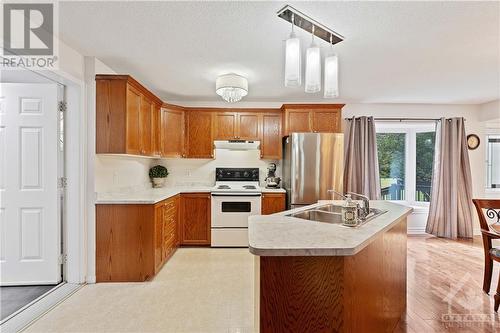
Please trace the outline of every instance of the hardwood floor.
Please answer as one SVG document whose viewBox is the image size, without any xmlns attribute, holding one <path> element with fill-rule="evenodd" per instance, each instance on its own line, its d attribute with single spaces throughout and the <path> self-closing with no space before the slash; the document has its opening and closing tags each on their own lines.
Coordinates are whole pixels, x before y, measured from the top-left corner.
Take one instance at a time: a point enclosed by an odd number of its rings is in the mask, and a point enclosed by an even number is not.
<svg viewBox="0 0 500 333">
<path fill-rule="evenodd" d="M 500 332 L 500 316 L 493 311 L 493 295 L 496 290 L 500 265 L 495 265 L 493 275 L 490 295 L 486 295 L 482 290 L 483 258 L 483 252 L 481 238 L 477 237 L 472 241 L 463 240 L 454 241 L 428 236 L 408 237 L 408 260 L 407 309 L 406 316 L 400 323 L 395 332 L 488 332 Z"/>
</svg>

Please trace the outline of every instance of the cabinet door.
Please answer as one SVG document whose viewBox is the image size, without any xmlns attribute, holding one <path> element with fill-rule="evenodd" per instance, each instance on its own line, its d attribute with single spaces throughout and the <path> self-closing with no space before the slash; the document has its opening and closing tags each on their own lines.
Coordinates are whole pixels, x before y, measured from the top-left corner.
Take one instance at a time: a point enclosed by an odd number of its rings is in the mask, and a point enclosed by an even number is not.
<svg viewBox="0 0 500 333">
<path fill-rule="evenodd" d="M 140 151 L 141 155 L 145 155 L 148 156 L 152 155 L 152 141 L 152 117 L 153 103 L 143 95 L 141 97 L 141 107 L 140 116 L 139 131 L 141 147 Z"/>
<path fill-rule="evenodd" d="M 186 145 L 185 149 L 187 158 L 213 158 L 214 154 L 213 149 L 213 128 L 212 113 L 205 111 L 188 111 L 185 113 L 186 117 Z"/>
<path fill-rule="evenodd" d="M 211 226 L 210 219 L 211 206 L 210 208 L 211 198 L 209 193 L 193 193 L 189 194 L 181 194 L 181 217 L 182 223 L 181 240 L 181 244 L 188 245 L 210 245 Z"/>
<path fill-rule="evenodd" d="M 340 132 L 340 110 L 326 110 L 324 111 L 316 111 L 312 112 L 312 120 L 313 124 L 312 126 L 313 132 Z"/>
<path fill-rule="evenodd" d="M 257 113 L 238 113 L 238 125 L 237 138 L 244 140 L 259 140 L 260 136 L 260 121 L 261 115 Z"/>
<path fill-rule="evenodd" d="M 184 110 L 164 108 L 162 109 L 161 124 L 161 155 L 164 157 L 181 157 L 184 152 Z"/>
<path fill-rule="evenodd" d="M 155 271 L 155 275 L 159 270 L 163 263 L 163 226 L 164 222 L 163 217 L 163 203 L 158 203 L 160 204 L 155 205 L 154 213 L 155 217 L 155 225 L 154 234 L 155 232 L 154 241 L 154 255 Z"/>
<path fill-rule="evenodd" d="M 127 86 L 127 106 L 126 129 L 126 152 L 129 154 L 140 154 L 141 147 L 140 146 L 140 131 L 139 133 L 140 123 L 139 119 L 141 108 L 141 94 L 137 90 L 130 86 Z"/>
<path fill-rule="evenodd" d="M 161 110 L 160 105 L 156 104 L 152 104 L 152 129 L 153 149 L 152 156 L 156 157 L 160 157 L 161 155 Z"/>
<path fill-rule="evenodd" d="M 262 196 L 262 209 L 261 211 L 263 215 L 273 214 L 279 212 L 286 210 L 285 195 L 284 193 L 263 193 Z"/>
<path fill-rule="evenodd" d="M 262 118 L 262 127 L 261 150 L 261 158 L 266 159 L 281 159 L 282 155 L 282 115 L 278 113 L 274 114 L 264 114 Z"/>
<path fill-rule="evenodd" d="M 295 132 L 311 132 L 310 115 L 310 110 L 286 110 L 286 122 L 287 134 Z"/>
<path fill-rule="evenodd" d="M 214 127 L 215 132 L 214 136 L 215 140 L 231 140 L 237 138 L 237 112 L 219 112 L 215 114 Z"/>
</svg>

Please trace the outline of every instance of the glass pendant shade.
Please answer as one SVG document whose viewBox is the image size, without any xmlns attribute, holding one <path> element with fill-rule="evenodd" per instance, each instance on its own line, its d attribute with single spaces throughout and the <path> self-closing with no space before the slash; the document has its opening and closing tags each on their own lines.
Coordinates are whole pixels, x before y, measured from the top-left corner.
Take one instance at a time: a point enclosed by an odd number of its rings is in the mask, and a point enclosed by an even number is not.
<svg viewBox="0 0 500 333">
<path fill-rule="evenodd" d="M 285 74 L 284 85 L 287 87 L 295 87 L 301 85 L 301 57 L 300 40 L 296 37 L 294 33 L 292 32 L 289 39 L 286 40 L 285 63 Z"/>
<path fill-rule="evenodd" d="M 325 58 L 324 71 L 324 98 L 333 98 L 338 97 L 339 93 L 338 88 L 338 57 L 335 55 L 331 55 Z"/>
<path fill-rule="evenodd" d="M 320 48 L 313 44 L 306 50 L 306 62 L 305 85 L 305 93 L 315 93 L 321 91 L 321 63 Z"/>
</svg>

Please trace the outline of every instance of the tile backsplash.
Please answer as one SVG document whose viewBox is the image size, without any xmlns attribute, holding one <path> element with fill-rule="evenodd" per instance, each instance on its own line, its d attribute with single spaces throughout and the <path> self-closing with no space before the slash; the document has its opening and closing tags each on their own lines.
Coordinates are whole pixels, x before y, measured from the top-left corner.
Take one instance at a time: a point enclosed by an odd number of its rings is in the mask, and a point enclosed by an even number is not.
<svg viewBox="0 0 500 333">
<path fill-rule="evenodd" d="M 272 162 L 278 164 L 277 175 L 281 176 L 279 161 L 265 160 L 260 160 L 260 151 L 256 150 L 242 151 L 234 151 L 218 149 L 215 152 L 215 159 L 155 159 L 127 156 L 100 155 L 96 156 L 96 192 L 113 192 L 136 191 L 151 188 L 148 172 L 151 166 L 159 164 L 165 166 L 169 172 L 167 179 L 166 186 L 213 186 L 215 179 L 215 167 L 252 167 L 260 169 L 260 180 L 262 185 L 267 174 L 267 165 Z"/>
</svg>

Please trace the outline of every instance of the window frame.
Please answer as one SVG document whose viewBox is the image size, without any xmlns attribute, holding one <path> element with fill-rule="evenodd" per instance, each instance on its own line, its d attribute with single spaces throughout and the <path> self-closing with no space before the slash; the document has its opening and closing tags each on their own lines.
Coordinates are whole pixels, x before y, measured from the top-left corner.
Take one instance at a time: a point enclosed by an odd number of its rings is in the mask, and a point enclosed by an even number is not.
<svg viewBox="0 0 500 333">
<path fill-rule="evenodd" d="M 487 129 L 485 136 L 484 134 L 485 152 L 485 193 L 496 193 L 500 192 L 500 188 L 496 188 L 490 187 L 491 177 L 490 157 L 490 153 L 489 140 L 490 137 L 500 137 L 500 130 L 494 129 Z"/>
<path fill-rule="evenodd" d="M 410 123 L 406 122 L 393 122 L 375 121 L 375 126 L 376 134 L 381 133 L 404 133 L 405 134 L 405 200 L 388 200 L 386 201 L 414 206 L 429 207 L 430 202 L 416 201 L 416 134 L 436 131 L 436 122 L 414 122 Z"/>
</svg>

